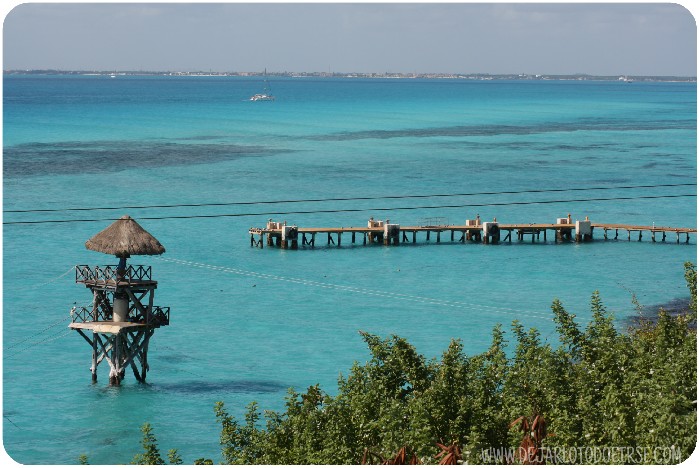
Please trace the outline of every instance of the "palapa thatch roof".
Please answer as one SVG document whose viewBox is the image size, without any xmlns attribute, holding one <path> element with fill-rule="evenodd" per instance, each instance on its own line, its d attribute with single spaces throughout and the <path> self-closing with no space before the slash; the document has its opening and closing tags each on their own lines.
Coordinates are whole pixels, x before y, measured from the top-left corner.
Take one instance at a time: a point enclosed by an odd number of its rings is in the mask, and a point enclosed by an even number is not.
<svg viewBox="0 0 699 468">
<path fill-rule="evenodd" d="M 86 248 L 92 250 L 121 257 L 128 257 L 132 255 L 159 255 L 165 252 L 165 248 L 161 245 L 159 241 L 144 229 L 133 219 L 129 215 L 124 215 L 118 220 L 94 236 L 85 243 Z"/>
</svg>

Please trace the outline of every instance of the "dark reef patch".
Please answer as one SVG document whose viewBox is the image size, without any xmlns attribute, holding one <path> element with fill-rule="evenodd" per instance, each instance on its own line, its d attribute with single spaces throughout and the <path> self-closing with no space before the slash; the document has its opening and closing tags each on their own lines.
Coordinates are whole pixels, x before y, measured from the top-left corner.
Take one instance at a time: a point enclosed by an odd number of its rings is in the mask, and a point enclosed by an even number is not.
<svg viewBox="0 0 699 468">
<path fill-rule="evenodd" d="M 197 135 L 199 136 L 185 137 L 174 138 L 171 140 L 178 141 L 199 141 L 216 140 L 224 138 L 224 137 L 213 135 Z"/>
<path fill-rule="evenodd" d="M 585 119 L 583 121 L 566 123 L 545 123 L 526 126 L 504 125 L 462 125 L 442 127 L 387 130 L 367 130 L 306 136 L 307 139 L 318 141 L 342 141 L 371 139 L 449 137 L 474 137 L 508 135 L 524 135 L 541 134 L 558 132 L 595 131 L 647 131 L 687 129 L 692 130 L 696 129 L 696 122 L 690 120 L 681 121 L 626 122 Z"/>
<path fill-rule="evenodd" d="M 182 166 L 194 164 L 204 164 L 247 157 L 258 157 L 290 152 L 290 150 L 256 146 L 249 146 L 226 143 L 193 143 L 149 140 L 143 141 L 110 141 L 101 141 L 38 143 L 27 143 L 3 148 L 3 168 L 5 177 L 18 177 L 83 173 L 106 173 L 137 168 L 148 168 L 168 166 Z"/>
<path fill-rule="evenodd" d="M 158 384 L 153 386 L 153 388 L 162 391 L 186 394 L 225 393 L 275 393 L 285 391 L 290 387 L 274 381 L 258 380 L 233 380 L 229 381 L 209 382 L 211 381 L 192 381 L 169 384 Z"/>
<path fill-rule="evenodd" d="M 656 323 L 658 319 L 661 310 L 663 310 L 673 317 L 688 313 L 690 304 L 690 297 L 674 299 L 667 303 L 648 306 L 643 307 L 642 313 L 631 316 L 623 320 L 624 323 L 629 326 L 635 327 L 639 326 L 642 321 L 648 321 L 652 323 Z M 693 322 L 689 325 L 691 329 L 696 329 L 696 323 Z"/>
</svg>

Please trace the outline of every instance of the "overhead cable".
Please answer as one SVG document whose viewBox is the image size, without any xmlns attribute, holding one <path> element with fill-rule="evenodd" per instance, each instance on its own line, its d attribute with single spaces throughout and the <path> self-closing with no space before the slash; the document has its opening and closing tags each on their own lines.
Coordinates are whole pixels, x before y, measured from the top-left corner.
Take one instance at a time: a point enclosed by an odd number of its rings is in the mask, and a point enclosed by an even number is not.
<svg viewBox="0 0 699 468">
<path fill-rule="evenodd" d="M 140 205 L 105 207 L 78 207 L 45 209 L 3 210 L 4 213 L 41 213 L 75 211 L 96 211 L 134 209 L 175 208 L 219 206 L 239 206 L 268 204 L 307 203 L 344 201 L 359 201 L 395 199 L 436 198 L 470 196 L 541 193 L 548 193 L 578 191 L 638 189 L 692 186 L 696 186 L 696 183 L 682 183 L 678 184 L 664 184 L 596 187 L 584 187 L 557 189 L 540 189 L 509 191 L 481 192 L 445 194 L 396 195 L 364 197 L 319 198 L 312 199 L 280 200 L 233 202 L 192 203 L 180 204 Z"/>
<path fill-rule="evenodd" d="M 565 199 L 510 202 L 474 203 L 450 205 L 393 207 L 354 208 L 342 209 L 314 210 L 282 211 L 259 212 L 253 213 L 238 213 L 164 216 L 146 216 L 137 218 L 141 220 L 193 219 L 243 217 L 300 214 L 316 214 L 364 212 L 399 211 L 459 208 L 470 208 L 500 206 L 511 206 L 547 204 L 592 202 L 632 200 L 697 197 L 696 193 L 693 194 L 663 195 L 624 197 L 594 198 L 580 199 Z M 116 221 L 120 218 L 94 218 L 92 219 L 64 219 L 21 221 L 4 221 L 2 225 L 28 225 L 58 223 L 94 222 L 109 222 Z"/>
</svg>

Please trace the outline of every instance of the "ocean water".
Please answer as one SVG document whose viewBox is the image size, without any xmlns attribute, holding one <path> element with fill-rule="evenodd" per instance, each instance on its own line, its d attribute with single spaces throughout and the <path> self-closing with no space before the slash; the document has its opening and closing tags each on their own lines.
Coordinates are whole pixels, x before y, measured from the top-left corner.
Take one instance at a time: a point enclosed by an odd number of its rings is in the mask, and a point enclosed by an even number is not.
<svg viewBox="0 0 699 468">
<path fill-rule="evenodd" d="M 467 353 L 482 353 L 490 343 L 492 327 L 518 320 L 556 342 L 549 305 L 557 297 L 584 325 L 590 318 L 589 299 L 596 289 L 621 326 L 633 312 L 632 293 L 647 307 L 687 297 L 682 265 L 697 258 L 695 234 L 688 243 L 641 241 L 603 241 L 599 231 L 593 243 L 518 242 L 489 245 L 430 241 L 389 247 L 353 245 L 346 235 L 340 248 L 326 245 L 296 251 L 250 248 L 248 227 L 263 227 L 269 218 L 308 227 L 364 226 L 370 216 L 409 225 L 434 216 L 456 225 L 476 216 L 505 222 L 554 222 L 559 217 L 615 223 L 696 227 L 696 83 L 343 79 L 272 79 L 275 102 L 250 102 L 245 99 L 263 88 L 258 79 L 222 77 L 5 76 L 3 106 L 3 445 L 10 457 L 23 464 L 74 464 L 83 452 L 93 464 L 127 464 L 140 449 L 140 425 L 151 422 L 163 453 L 177 447 L 187 464 L 200 457 L 221 459 L 213 403 L 224 400 L 231 414 L 241 417 L 248 402 L 257 401 L 261 409 L 281 410 L 288 387 L 302 391 L 317 383 L 333 394 L 338 375 L 369 356 L 358 331 L 406 337 L 426 357 L 438 357 L 452 338 L 462 339 Z M 89 290 L 74 282 L 74 264 L 115 264 L 115 258 L 84 249 L 84 242 L 125 213 L 133 217 L 168 249 L 162 257 L 133 257 L 131 264 L 151 265 L 158 284 L 155 305 L 171 306 L 171 325 L 157 330 L 150 344 L 148 384 L 138 384 L 129 372 L 120 388 L 107 386 L 108 365 L 100 365 L 98 384 L 90 383 L 90 346 L 68 327 L 70 307 L 90 303 Z M 438 194 L 460 196 L 291 202 L 310 199 L 389 197 Z M 65 211 L 69 208 L 132 207 L 114 210 Z M 54 223 L 11 224 L 19 221 L 96 220 Z M 535 190 L 573 189 L 589 190 L 531 193 Z M 230 205 L 161 207 L 210 203 Z M 666 187 L 620 188 L 643 185 Z"/>
</svg>

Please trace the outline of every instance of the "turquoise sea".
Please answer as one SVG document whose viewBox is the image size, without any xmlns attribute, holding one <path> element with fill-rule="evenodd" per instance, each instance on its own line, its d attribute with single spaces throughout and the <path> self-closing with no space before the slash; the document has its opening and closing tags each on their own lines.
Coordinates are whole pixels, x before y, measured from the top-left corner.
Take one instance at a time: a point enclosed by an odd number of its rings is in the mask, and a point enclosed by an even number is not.
<svg viewBox="0 0 699 468">
<path fill-rule="evenodd" d="M 264 226 L 268 218 L 309 227 L 364 226 L 370 216 L 409 225 L 434 216 L 456 225 L 476 216 L 501 222 L 550 223 L 570 213 L 574 220 L 696 228 L 697 110 L 696 83 L 559 81 L 489 81 L 401 79 L 271 78 L 275 102 L 251 102 L 246 99 L 263 88 L 258 78 L 147 76 L 5 76 L 3 86 L 3 445 L 10 457 L 23 464 L 74 464 L 84 452 L 93 464 L 127 464 L 140 449 L 141 424 L 151 423 L 163 452 L 177 447 L 187 464 L 200 457 L 221 460 L 213 404 L 221 399 L 237 418 L 253 400 L 263 409 L 282 410 L 287 387 L 301 391 L 317 383 L 332 394 L 339 374 L 369 357 L 358 331 L 405 337 L 428 357 L 438 357 L 452 338 L 460 338 L 469 354 L 486 350 L 494 326 L 518 320 L 555 343 L 550 304 L 557 297 L 586 324 L 591 294 L 597 290 L 622 327 L 634 312 L 632 293 L 648 308 L 687 297 L 682 264 L 697 259 L 696 236 L 685 243 L 639 241 L 603 241 L 600 231 L 592 243 L 518 242 L 490 245 L 428 242 L 390 247 L 343 244 L 295 251 L 250 247 L 248 228 Z M 90 291 L 75 283 L 74 264 L 115 264 L 115 258 L 85 249 L 84 242 L 125 213 L 133 217 L 168 249 L 162 257 L 132 257 L 131 264 L 151 265 L 158 284 L 155 305 L 171 306 L 171 326 L 158 329 L 150 344 L 148 384 L 138 384 L 129 372 L 120 388 L 107 386 L 108 366 L 101 364 L 97 385 L 90 380 L 91 348 L 68 324 L 71 306 L 90 304 Z M 460 196 L 413 198 L 367 198 L 438 194 Z M 94 221 L 22 224 L 17 221 L 98 220 Z M 66 210 L 67 208 L 132 207 L 113 210 Z M 331 198 L 366 198 L 361 200 L 295 202 Z M 161 206 L 215 204 L 227 205 L 165 207 Z"/>
</svg>

